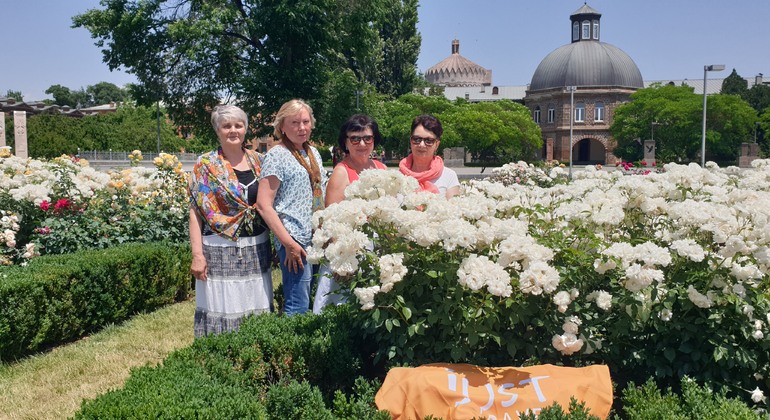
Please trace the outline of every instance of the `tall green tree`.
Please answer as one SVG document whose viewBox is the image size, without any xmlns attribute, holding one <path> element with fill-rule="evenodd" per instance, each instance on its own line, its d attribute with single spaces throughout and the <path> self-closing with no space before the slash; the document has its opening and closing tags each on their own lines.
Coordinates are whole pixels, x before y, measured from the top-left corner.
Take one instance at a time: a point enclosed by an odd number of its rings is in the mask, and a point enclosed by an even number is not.
<svg viewBox="0 0 770 420">
<path fill-rule="evenodd" d="M 412 92 L 418 82 L 416 63 L 420 51 L 421 37 L 416 28 L 418 17 L 418 0 L 396 0 L 385 3 L 384 11 L 384 18 L 379 21 L 379 33 L 383 44 L 382 53 L 382 64 L 379 69 L 375 83 L 378 91 L 394 98 Z"/>
<path fill-rule="evenodd" d="M 130 97 L 128 91 L 112 83 L 102 81 L 93 85 L 91 85 L 86 88 L 86 92 L 89 96 L 90 103 L 97 105 L 107 104 L 113 102 L 117 103 L 127 101 Z"/>
<path fill-rule="evenodd" d="M 760 114 L 770 108 L 770 86 L 762 84 L 755 84 L 752 88 L 747 91 L 744 99 Z"/>
<path fill-rule="evenodd" d="M 702 126 L 703 96 L 694 93 L 693 88 L 687 86 L 657 85 L 638 90 L 631 97 L 631 101 L 618 107 L 615 111 L 611 132 L 617 143 L 614 153 L 625 160 L 634 161 L 643 158 L 643 152 L 641 142 L 652 137 L 653 121 L 659 124 L 654 128 L 657 159 L 664 162 L 696 162 L 700 160 Z M 749 140 L 756 115 L 748 103 L 734 95 L 709 95 L 707 110 L 706 159 L 721 162 L 732 162 L 736 160 L 740 148 L 740 144 Z"/>
<path fill-rule="evenodd" d="M 261 133 L 269 132 L 273 114 L 283 102 L 292 98 L 303 98 L 312 105 L 337 103 L 344 98 L 324 98 L 324 94 L 341 83 L 353 83 L 335 75 L 350 69 L 359 84 L 353 91 L 362 89 L 365 83 L 374 79 L 382 53 L 382 41 L 378 32 L 387 0 L 306 0 L 300 1 L 270 0 L 102 0 L 102 9 L 92 9 L 73 18 L 73 26 L 87 28 L 102 49 L 104 60 L 111 69 L 122 67 L 137 77 L 140 85 L 132 90 L 140 103 L 147 104 L 162 100 L 177 124 L 194 126 L 196 135 L 209 134 L 208 113 L 218 102 L 235 102 L 254 118 L 254 127 Z M 323 127 L 329 106 L 320 106 L 316 116 L 320 131 L 333 132 Z M 355 102 L 355 94 L 347 97 Z"/>
<path fill-rule="evenodd" d="M 748 90 L 748 82 L 742 77 L 737 73 L 736 69 L 733 69 L 730 75 L 723 80 L 721 91 L 720 93 L 724 95 L 730 94 L 733 95 L 737 95 L 745 99 L 745 96 Z"/>
<path fill-rule="evenodd" d="M 50 86 L 44 93 L 54 96 L 54 104 L 62 106 L 69 106 L 73 108 L 84 107 L 89 106 L 93 104 L 88 93 L 82 88 L 78 90 L 72 90 L 69 88 L 58 84 Z"/>
<path fill-rule="evenodd" d="M 9 88 L 4 96 L 8 98 L 12 98 L 20 102 L 24 101 L 23 100 L 23 96 L 21 92 L 22 91 L 18 91 L 10 90 Z"/>
<path fill-rule="evenodd" d="M 383 135 L 385 148 L 391 155 L 404 156 L 409 153 L 409 139 L 412 120 L 419 114 L 433 114 L 441 120 L 444 131 L 441 140 L 439 154 L 445 147 L 463 147 L 476 159 L 487 162 L 507 162 L 521 160 L 531 160 L 543 145 L 539 126 L 533 122 L 528 109 L 522 105 L 509 101 L 499 101 L 487 103 L 470 103 L 461 99 L 452 102 L 441 96 L 427 96 L 412 94 L 406 94 L 394 101 L 387 101 L 378 113 L 373 113 L 377 118 Z"/>
<path fill-rule="evenodd" d="M 29 117 L 27 121 L 28 152 L 30 157 L 37 158 L 54 158 L 63 154 L 76 155 L 79 146 L 82 150 L 93 149 L 93 144 L 83 139 L 80 119 L 57 114 L 41 114 Z"/>
</svg>

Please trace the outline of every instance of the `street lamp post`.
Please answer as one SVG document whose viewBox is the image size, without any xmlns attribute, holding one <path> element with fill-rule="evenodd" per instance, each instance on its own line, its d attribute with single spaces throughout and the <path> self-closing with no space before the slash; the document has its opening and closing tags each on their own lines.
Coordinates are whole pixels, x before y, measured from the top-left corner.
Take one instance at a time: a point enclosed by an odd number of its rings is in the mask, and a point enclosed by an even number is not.
<svg viewBox="0 0 770 420">
<path fill-rule="evenodd" d="M 707 84 L 707 72 L 712 71 L 721 71 L 725 69 L 725 65 L 705 65 L 704 68 L 703 91 L 703 107 L 702 130 L 701 155 L 701 166 L 705 168 L 705 155 L 706 133 L 706 121 L 707 99 L 706 82 Z"/>
<path fill-rule="evenodd" d="M 661 125 L 661 123 L 656 122 L 658 121 L 655 121 L 651 122 L 651 140 L 654 141 L 654 127 L 657 126 Z"/>
<path fill-rule="evenodd" d="M 576 86 L 567 86 L 567 90 L 569 91 L 569 179 L 572 179 L 572 123 L 575 119 L 575 92 Z"/>
<path fill-rule="evenodd" d="M 756 145 L 757 141 L 757 134 L 758 128 L 760 124 L 760 122 L 756 121 L 754 127 L 754 142 Z"/>
</svg>

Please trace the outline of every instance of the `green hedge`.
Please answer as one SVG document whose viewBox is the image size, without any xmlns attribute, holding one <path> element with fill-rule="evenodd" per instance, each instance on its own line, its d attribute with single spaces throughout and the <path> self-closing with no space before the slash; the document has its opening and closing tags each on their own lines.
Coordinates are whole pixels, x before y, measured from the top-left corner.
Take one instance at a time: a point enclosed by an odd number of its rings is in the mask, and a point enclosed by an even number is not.
<svg viewBox="0 0 770 420">
<path fill-rule="evenodd" d="M 34 259 L 25 267 L 8 267 L 0 270 L 0 361 L 5 362 L 66 342 L 97 330 L 109 324 L 122 321 L 137 313 L 152 310 L 166 304 L 187 298 L 191 290 L 191 278 L 189 274 L 190 258 L 189 246 L 162 244 L 130 244 L 102 250 L 85 251 L 64 255 L 42 256 Z"/>
<path fill-rule="evenodd" d="M 361 378 L 366 357 L 359 351 L 361 345 L 355 341 L 350 315 L 345 308 L 331 309 L 318 317 L 311 314 L 289 317 L 267 314 L 250 317 L 242 324 L 239 332 L 196 339 L 190 347 L 173 352 L 160 366 L 139 368 L 133 371 L 123 389 L 111 391 L 91 401 L 85 401 L 76 417 L 85 419 L 112 418 L 300 418 L 326 419 L 343 418 L 390 419 L 387 413 L 378 413 L 372 401 L 380 382 Z"/>
<path fill-rule="evenodd" d="M 128 419 L 156 418 L 160 419 L 183 418 L 304 419 L 390 420 L 390 414 L 376 409 L 374 398 L 381 385 L 383 371 L 372 368 L 373 350 L 360 339 L 361 333 L 351 321 L 351 307 L 330 307 L 321 316 L 307 315 L 289 317 L 267 314 L 251 317 L 243 323 L 239 332 L 197 339 L 190 347 L 173 352 L 160 366 L 136 368 L 122 389 L 114 390 L 83 403 L 75 419 L 121 418 Z M 611 419 L 757 419 L 761 416 L 741 400 L 727 398 L 725 391 L 716 392 L 685 378 L 677 391 L 668 390 L 664 396 L 652 380 L 638 387 L 631 383 L 622 393 L 618 392 Z M 582 403 L 573 400 L 568 407 L 563 408 L 556 404 L 521 419 L 555 420 L 560 419 L 584 420 L 596 419 Z"/>
</svg>

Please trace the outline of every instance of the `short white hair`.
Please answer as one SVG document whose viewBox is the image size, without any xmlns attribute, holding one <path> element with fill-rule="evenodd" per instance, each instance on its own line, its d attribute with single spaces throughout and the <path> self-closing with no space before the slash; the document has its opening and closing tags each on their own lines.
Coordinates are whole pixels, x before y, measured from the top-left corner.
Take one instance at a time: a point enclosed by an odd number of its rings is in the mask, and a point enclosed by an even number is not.
<svg viewBox="0 0 770 420">
<path fill-rule="evenodd" d="M 216 105 L 211 114 L 211 123 L 216 132 L 219 129 L 222 122 L 230 120 L 237 120 L 243 122 L 244 126 L 248 127 L 248 121 L 247 114 L 239 107 L 232 105 Z"/>
</svg>

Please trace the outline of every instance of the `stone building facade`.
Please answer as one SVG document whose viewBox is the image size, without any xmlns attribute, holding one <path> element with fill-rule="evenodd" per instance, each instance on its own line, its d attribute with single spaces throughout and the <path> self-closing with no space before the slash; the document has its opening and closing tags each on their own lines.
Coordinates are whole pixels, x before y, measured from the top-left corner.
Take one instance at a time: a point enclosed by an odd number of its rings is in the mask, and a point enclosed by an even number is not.
<svg viewBox="0 0 770 420">
<path fill-rule="evenodd" d="M 543 59 L 537 68 L 524 98 L 524 104 L 531 110 L 534 121 L 540 125 L 544 143 L 542 159 L 548 160 L 571 161 L 580 164 L 615 164 L 617 159 L 613 153 L 615 143 L 609 131 L 615 108 L 630 100 L 630 95 L 644 86 L 640 71 L 632 59 L 624 52 L 618 48 L 600 41 L 600 22 L 601 14 L 586 4 L 570 16 L 572 42 L 553 51 Z"/>
</svg>

